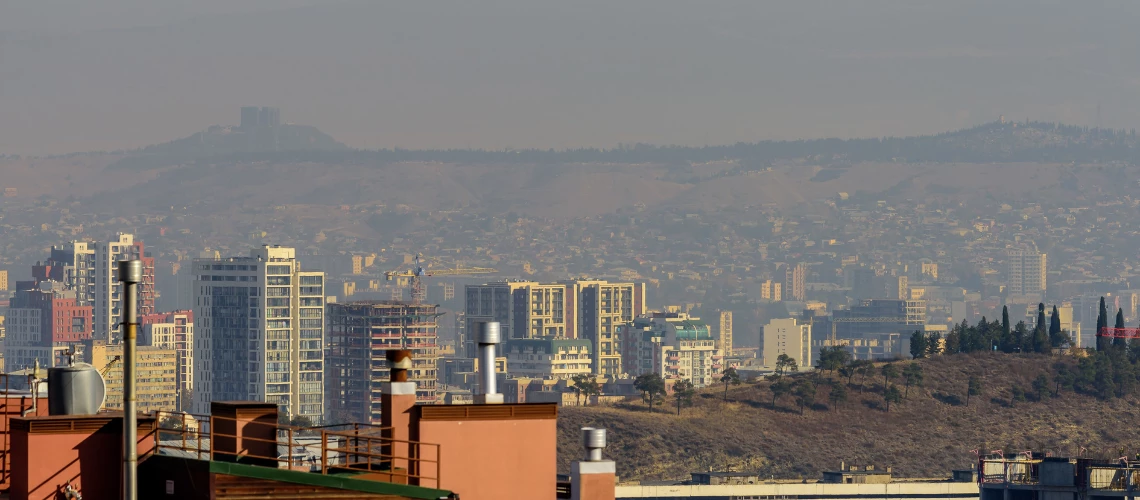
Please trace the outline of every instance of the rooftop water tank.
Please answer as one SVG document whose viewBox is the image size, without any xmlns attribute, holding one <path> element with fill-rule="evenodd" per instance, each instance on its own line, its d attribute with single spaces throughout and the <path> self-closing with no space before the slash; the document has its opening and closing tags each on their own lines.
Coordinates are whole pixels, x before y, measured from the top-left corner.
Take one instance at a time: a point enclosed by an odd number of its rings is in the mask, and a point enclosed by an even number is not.
<svg viewBox="0 0 1140 500">
<path fill-rule="evenodd" d="M 105 381 L 98 371 L 92 365 L 85 363 L 76 363 L 70 366 L 55 367 L 48 369 L 48 402 L 50 415 L 88 415 L 97 413 L 103 406 L 106 390 Z"/>
</svg>

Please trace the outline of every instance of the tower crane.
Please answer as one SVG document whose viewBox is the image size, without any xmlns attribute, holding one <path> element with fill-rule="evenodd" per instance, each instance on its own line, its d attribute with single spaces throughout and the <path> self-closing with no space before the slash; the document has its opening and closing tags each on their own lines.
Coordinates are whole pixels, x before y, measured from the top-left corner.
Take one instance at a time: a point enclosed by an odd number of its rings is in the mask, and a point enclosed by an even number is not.
<svg viewBox="0 0 1140 500">
<path fill-rule="evenodd" d="M 462 267 L 457 265 L 455 268 L 434 270 L 427 270 L 421 263 L 421 254 L 416 254 L 412 269 L 401 271 L 391 271 L 385 272 L 386 281 L 391 281 L 398 277 L 403 278 L 408 278 L 412 303 L 418 303 L 426 299 L 426 289 L 422 277 L 435 276 L 466 276 L 498 273 L 498 269 L 477 267 Z"/>
</svg>

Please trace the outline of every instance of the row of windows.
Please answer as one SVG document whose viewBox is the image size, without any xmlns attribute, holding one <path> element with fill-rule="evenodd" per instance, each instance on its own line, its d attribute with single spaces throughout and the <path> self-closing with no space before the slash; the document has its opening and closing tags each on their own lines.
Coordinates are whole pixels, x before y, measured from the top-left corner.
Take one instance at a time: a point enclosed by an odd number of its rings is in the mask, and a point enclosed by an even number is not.
<svg viewBox="0 0 1140 500">
<path fill-rule="evenodd" d="M 227 276 L 219 275 L 202 275 L 198 277 L 199 281 L 226 282 L 257 282 L 258 280 L 257 276 L 239 275 L 241 276 L 225 275 Z"/>
</svg>

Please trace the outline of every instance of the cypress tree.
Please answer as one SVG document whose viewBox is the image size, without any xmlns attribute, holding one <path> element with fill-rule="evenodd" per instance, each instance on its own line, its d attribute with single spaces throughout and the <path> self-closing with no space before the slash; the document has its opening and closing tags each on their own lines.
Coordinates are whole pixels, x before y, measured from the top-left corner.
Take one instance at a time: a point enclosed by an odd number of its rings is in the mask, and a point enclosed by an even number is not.
<svg viewBox="0 0 1140 500">
<path fill-rule="evenodd" d="M 1117 336 L 1114 337 L 1112 342 L 1114 346 L 1125 347 L 1127 346 L 1127 339 L 1119 335 L 1123 333 L 1119 330 L 1125 328 L 1122 309 L 1118 309 L 1115 322 L 1115 327 Z"/>
<path fill-rule="evenodd" d="M 1109 344 L 1108 338 L 1101 336 L 1105 333 L 1104 330 L 1107 326 L 1107 312 L 1104 298 L 1103 295 L 1100 299 L 1099 309 L 1096 328 L 1096 347 L 1097 351 L 1106 351 Z"/>
<path fill-rule="evenodd" d="M 1033 346 L 1033 350 L 1040 353 L 1049 351 L 1050 344 L 1047 329 L 1046 322 L 1045 307 L 1043 303 L 1039 303 L 1038 310 L 1037 320 L 1034 331 Z"/>
<path fill-rule="evenodd" d="M 1011 336 L 1011 328 L 1009 318 L 1008 306 L 1003 306 L 1002 314 L 1001 333 L 1001 343 L 1003 344 L 1001 348 L 1004 352 L 1012 352 L 1013 350 L 1011 344 L 1012 337 Z"/>
<path fill-rule="evenodd" d="M 1066 342 L 1062 331 L 1058 308 L 1054 304 L 1050 318 L 1049 331 L 1049 336 L 1052 347 L 1062 347 Z"/>
</svg>

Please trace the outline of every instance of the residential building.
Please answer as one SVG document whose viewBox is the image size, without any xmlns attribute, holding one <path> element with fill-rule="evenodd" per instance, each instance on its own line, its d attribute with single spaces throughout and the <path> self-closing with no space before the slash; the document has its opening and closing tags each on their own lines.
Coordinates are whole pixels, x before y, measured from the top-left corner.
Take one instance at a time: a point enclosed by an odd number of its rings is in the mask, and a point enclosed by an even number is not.
<svg viewBox="0 0 1140 500">
<path fill-rule="evenodd" d="M 831 317 L 818 317 L 814 319 L 816 329 L 815 334 L 818 340 L 837 338 L 862 338 L 869 334 L 892 333 L 903 333 L 908 335 L 917 330 L 923 330 L 926 323 L 926 301 L 919 299 L 904 300 L 886 299 L 863 300 L 858 306 L 833 311 Z"/>
<path fill-rule="evenodd" d="M 733 351 L 733 315 L 732 311 L 719 311 L 720 320 L 717 340 L 718 340 L 717 348 L 726 356 L 731 356 Z"/>
<path fill-rule="evenodd" d="M 576 375 L 588 375 L 592 373 L 591 349 L 593 344 L 587 339 L 570 339 L 545 338 L 541 339 L 512 339 L 506 343 L 505 350 L 507 370 L 512 377 L 527 377 L 557 379 L 568 379 Z"/>
<path fill-rule="evenodd" d="M 576 319 L 572 328 L 567 331 L 567 337 L 587 339 L 593 341 L 592 357 L 594 373 L 599 376 L 616 377 L 623 372 L 621 350 L 618 340 L 617 330 L 619 326 L 630 323 L 637 317 L 645 313 L 645 283 L 612 283 L 601 280 L 573 280 L 564 282 L 567 287 L 567 295 L 575 307 Z"/>
<path fill-rule="evenodd" d="M 9 288 L 9 284 L 8 271 L 6 270 L 0 270 L 0 292 L 7 292 Z"/>
<path fill-rule="evenodd" d="M 93 302 L 94 326 L 93 338 L 116 341 L 121 338 L 122 306 L 122 291 L 117 279 L 117 270 L 119 261 L 139 259 L 143 261 L 143 279 L 138 288 L 138 311 L 141 316 L 154 312 L 155 289 L 154 284 L 154 259 L 146 255 L 143 242 L 135 240 L 132 234 L 119 233 L 116 240 L 89 244 L 87 248 L 94 247 L 94 264 L 85 280 L 94 290 Z M 77 282 L 85 279 L 77 276 Z"/>
<path fill-rule="evenodd" d="M 62 283 L 51 281 L 35 283 L 36 289 L 18 289 L 8 311 L 8 331 L 5 341 L 6 361 L 9 371 L 32 366 L 38 360 L 42 367 L 54 366 L 53 348 L 57 346 L 64 348 L 91 338 L 92 310 L 90 306 L 77 306 L 74 291 L 66 290 Z M 28 282 L 21 282 L 21 287 L 28 286 Z"/>
<path fill-rule="evenodd" d="M 325 361 L 326 415 L 334 422 L 366 422 L 379 424 L 382 413 L 380 395 L 382 383 L 390 379 L 390 367 L 385 357 L 386 351 L 405 349 L 413 351 L 412 366 L 408 372 L 408 380 L 415 383 L 417 401 L 430 404 L 438 402 L 438 318 L 440 314 L 437 305 L 411 303 L 402 301 L 388 300 L 384 301 L 360 301 L 345 303 L 330 303 L 327 307 L 327 356 Z"/>
<path fill-rule="evenodd" d="M 783 319 L 772 319 L 762 327 L 763 366 L 771 368 L 776 366 L 777 359 L 782 353 L 794 359 L 800 367 L 812 367 L 812 346 L 811 342 L 812 324 L 801 324 L 794 318 L 785 318 Z"/>
<path fill-rule="evenodd" d="M 592 340 L 594 346 L 591 350 L 594 374 L 615 376 L 621 373 L 621 356 L 616 335 L 617 326 L 630 322 L 645 311 L 645 283 L 613 283 L 602 280 L 569 280 L 553 284 L 524 281 L 505 281 L 465 287 L 465 332 L 475 332 L 479 323 L 498 321 L 502 326 L 505 339 L 542 338 L 575 338 Z M 474 343 L 469 339 L 464 339 L 467 357 L 474 357 Z"/>
<path fill-rule="evenodd" d="M 760 298 L 772 301 L 773 302 L 779 302 L 783 300 L 783 286 L 781 282 L 766 280 L 760 283 Z"/>
<path fill-rule="evenodd" d="M 194 337 L 195 351 L 193 372 L 195 413 L 209 413 L 210 401 L 263 401 L 277 404 L 290 417 L 304 417 L 320 422 L 324 413 L 324 318 L 325 278 L 323 272 L 302 270 L 293 248 L 265 245 L 251 251 L 248 257 L 194 259 L 195 278 Z"/>
<path fill-rule="evenodd" d="M 153 411 L 177 411 L 179 387 L 177 364 L 177 352 L 173 349 L 141 345 L 136 348 L 136 400 L 139 413 L 149 413 Z M 87 348 L 85 360 L 102 373 L 106 384 L 106 392 L 103 409 L 122 411 L 124 390 L 123 371 L 123 344 L 109 344 L 101 340 L 92 340 Z"/>
<path fill-rule="evenodd" d="M 1006 252 L 1007 262 L 1007 294 L 1012 295 L 1028 295 L 1043 296 L 1047 286 L 1047 255 L 1038 251 L 1035 245 L 1028 244 L 1019 248 L 1011 249 Z"/>
<path fill-rule="evenodd" d="M 653 312 L 640 315 L 633 321 L 622 327 L 624 366 L 628 374 L 634 376 L 649 373 L 657 373 L 667 379 L 687 380 L 700 387 L 716 383 L 723 368 L 723 352 L 717 348 L 717 341 L 713 337 L 707 324 L 682 312 L 671 310 L 664 312 Z"/>
<path fill-rule="evenodd" d="M 140 317 L 141 330 L 137 344 L 175 350 L 179 389 L 177 395 L 179 409 L 188 410 L 192 400 L 193 383 L 194 333 L 193 310 L 179 310 L 170 312 L 150 314 Z"/>
<path fill-rule="evenodd" d="M 806 279 L 807 265 L 802 263 L 784 265 L 784 284 L 783 289 L 784 299 L 790 301 L 806 301 Z"/>
<path fill-rule="evenodd" d="M 568 296 L 566 284 L 545 284 L 528 281 L 501 281 L 487 284 L 465 286 L 465 332 L 477 332 L 479 323 L 497 321 L 501 324 L 504 340 L 543 337 L 572 338 L 573 325 L 576 320 L 573 298 Z"/>
<path fill-rule="evenodd" d="M 929 259 L 920 259 L 920 273 L 924 280 L 935 281 L 938 279 L 939 273 L 939 267 L 937 263 Z"/>
</svg>

